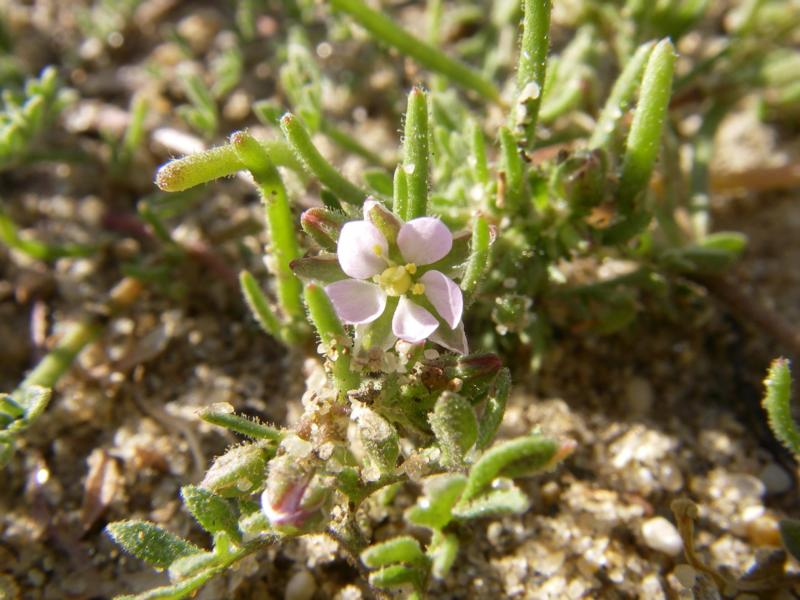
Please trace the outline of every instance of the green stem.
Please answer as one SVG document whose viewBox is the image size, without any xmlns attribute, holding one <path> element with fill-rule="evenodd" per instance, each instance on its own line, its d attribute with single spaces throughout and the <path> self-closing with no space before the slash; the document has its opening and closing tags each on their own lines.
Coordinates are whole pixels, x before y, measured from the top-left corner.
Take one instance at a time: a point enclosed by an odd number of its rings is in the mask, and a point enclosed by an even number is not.
<svg viewBox="0 0 800 600">
<path fill-rule="evenodd" d="M 368 194 L 342 176 L 337 169 L 326 160 L 315 147 L 308 133 L 298 118 L 288 112 L 280 119 L 281 128 L 291 148 L 308 173 L 317 177 L 322 184 L 341 200 L 354 205 L 362 205 Z"/>
<path fill-rule="evenodd" d="M 264 331 L 276 339 L 282 339 L 281 332 L 281 325 L 277 317 L 270 307 L 267 299 L 252 274 L 247 271 L 240 272 L 240 286 L 247 305 Z"/>
<path fill-rule="evenodd" d="M 246 168 L 233 146 L 227 144 L 168 162 L 159 169 L 156 175 L 156 184 L 161 190 L 169 192 L 179 192 L 221 178 L 230 176 Z M 281 140 L 260 141 L 259 143 L 274 165 L 287 167 L 299 173 L 304 173 L 303 166 L 294 156 L 289 146 Z"/>
<path fill-rule="evenodd" d="M 551 5 L 551 0 L 524 0 L 523 32 L 517 74 L 517 86 L 518 98 L 514 108 L 514 124 L 522 125 L 527 147 L 531 147 L 535 139 L 535 129 L 545 83 L 547 64 L 547 55 L 549 47 L 549 36 Z"/>
<path fill-rule="evenodd" d="M 277 293 L 279 303 L 285 313 L 295 324 L 294 330 L 304 319 L 305 315 L 301 299 L 302 285 L 291 269 L 290 263 L 301 255 L 295 232 L 295 224 L 283 182 L 277 169 L 257 141 L 246 132 L 236 132 L 231 137 L 231 144 L 244 164 L 252 174 L 261 194 L 266 212 L 266 219 L 272 244 L 271 251 L 275 258 L 275 275 L 277 279 Z"/>
<path fill-rule="evenodd" d="M 311 320 L 315 327 L 324 345 L 336 354 L 331 360 L 333 365 L 332 372 L 341 398 L 343 398 L 347 391 L 357 388 L 359 384 L 359 376 L 350 369 L 350 354 L 349 339 L 325 291 L 318 284 L 310 283 L 305 286 L 305 299 Z"/>
<path fill-rule="evenodd" d="M 387 16 L 371 9 L 359 0 L 331 0 L 330 4 L 336 9 L 348 14 L 370 33 L 377 41 L 394 48 L 412 58 L 427 68 L 436 72 L 494 102 L 502 104 L 500 93 L 496 86 L 469 67 L 459 61 L 449 57 L 437 48 L 413 36 L 402 29 Z"/>
</svg>

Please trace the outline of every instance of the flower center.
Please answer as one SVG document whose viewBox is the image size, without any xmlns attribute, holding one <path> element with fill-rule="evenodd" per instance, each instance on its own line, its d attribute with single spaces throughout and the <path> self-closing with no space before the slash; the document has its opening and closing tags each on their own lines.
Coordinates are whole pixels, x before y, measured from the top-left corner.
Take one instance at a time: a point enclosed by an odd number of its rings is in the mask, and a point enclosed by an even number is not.
<svg viewBox="0 0 800 600">
<path fill-rule="evenodd" d="M 417 267 L 413 262 L 403 266 L 399 265 L 391 266 L 387 268 L 379 275 L 375 276 L 373 280 L 390 296 L 401 296 L 405 294 L 410 290 L 412 294 L 422 294 L 424 291 L 424 285 L 413 281 L 411 275 L 417 272 Z"/>
</svg>

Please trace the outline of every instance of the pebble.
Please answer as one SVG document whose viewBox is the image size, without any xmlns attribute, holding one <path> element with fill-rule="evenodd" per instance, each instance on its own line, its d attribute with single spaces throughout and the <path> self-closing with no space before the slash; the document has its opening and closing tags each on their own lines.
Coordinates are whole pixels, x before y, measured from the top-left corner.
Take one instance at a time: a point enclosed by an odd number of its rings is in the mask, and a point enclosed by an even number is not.
<svg viewBox="0 0 800 600">
<path fill-rule="evenodd" d="M 628 382 L 626 386 L 626 395 L 630 408 L 634 414 L 645 414 L 651 409 L 654 399 L 654 392 L 652 386 L 648 380 L 641 377 L 632 377 Z"/>
<path fill-rule="evenodd" d="M 754 545 L 758 547 L 781 546 L 781 539 L 777 520 L 771 514 L 765 514 L 751 521 L 746 524 L 746 532 L 748 540 Z"/>
<path fill-rule="evenodd" d="M 289 581 L 286 587 L 284 596 L 285 600 L 311 600 L 316 590 L 316 582 L 311 573 L 307 570 L 301 570 L 293 575 Z"/>
<path fill-rule="evenodd" d="M 697 574 L 694 568 L 687 564 L 678 564 L 672 573 L 684 588 L 690 589 L 694 586 Z"/>
<path fill-rule="evenodd" d="M 792 488 L 793 484 L 792 478 L 782 467 L 775 463 L 768 463 L 759 474 L 759 478 L 766 488 L 766 494 L 779 494 L 787 492 Z"/>
<path fill-rule="evenodd" d="M 651 549 L 664 553 L 670 556 L 675 556 L 679 554 L 683 547 L 683 543 L 679 533 L 675 526 L 669 521 L 662 517 L 654 517 L 643 522 L 641 528 L 641 532 L 644 543 Z"/>
<path fill-rule="evenodd" d="M 654 574 L 650 574 L 643 579 L 639 595 L 639 598 L 643 600 L 666 600 L 666 596 L 660 580 L 658 576 Z"/>
</svg>

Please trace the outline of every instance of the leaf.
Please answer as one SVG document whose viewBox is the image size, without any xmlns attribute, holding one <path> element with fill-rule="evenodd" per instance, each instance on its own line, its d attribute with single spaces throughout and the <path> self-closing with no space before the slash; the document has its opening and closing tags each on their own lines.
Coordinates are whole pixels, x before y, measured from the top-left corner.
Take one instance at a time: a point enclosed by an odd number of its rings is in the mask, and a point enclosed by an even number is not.
<svg viewBox="0 0 800 600">
<path fill-rule="evenodd" d="M 466 452 L 473 446 L 478 436 L 478 425 L 476 415 L 470 403 L 458 394 L 450 392 L 443 392 L 437 401 L 433 411 L 428 418 L 442 452 L 442 463 L 449 467 L 457 467 L 463 465 Z"/>
<path fill-rule="evenodd" d="M 409 536 L 399 536 L 381 543 L 375 544 L 369 547 L 361 553 L 361 559 L 364 564 L 371 568 L 383 567 L 397 563 L 417 564 L 426 562 L 426 558 L 417 540 Z"/>
<path fill-rule="evenodd" d="M 372 586 L 382 589 L 386 589 L 411 584 L 418 590 L 422 588 L 423 574 L 417 569 L 401 565 L 395 565 L 378 570 L 370 574 L 369 581 Z"/>
<path fill-rule="evenodd" d="M 496 482 L 509 486 L 504 489 L 495 489 L 475 497 L 467 502 L 462 501 L 454 507 L 453 512 L 456 517 L 467 520 L 508 514 L 521 514 L 528 510 L 530 502 L 527 496 L 509 480 L 496 480 Z"/>
<path fill-rule="evenodd" d="M 200 548 L 183 539 L 152 523 L 144 521 L 128 520 L 130 521 L 120 521 L 109 524 L 106 529 L 113 540 L 131 554 L 157 568 L 167 568 L 178 558 L 201 552 Z"/>
<path fill-rule="evenodd" d="M 416 505 L 408 509 L 405 514 L 405 518 L 411 524 L 437 530 L 443 529 L 452 519 L 452 508 L 459 499 L 466 485 L 467 479 L 461 474 L 441 474 L 431 476 L 425 479 L 423 486 L 424 496 L 418 501 Z"/>
<path fill-rule="evenodd" d="M 511 384 L 510 373 L 507 368 L 503 368 L 498 375 L 493 392 L 486 397 L 483 413 L 479 422 L 478 435 L 476 443 L 477 448 L 482 449 L 486 448 L 493 440 L 502 421 L 504 414 Z"/>
<path fill-rule="evenodd" d="M 431 571 L 434 576 L 439 579 L 445 578 L 452 566 L 457 556 L 459 548 L 459 541 L 455 534 L 446 534 L 434 535 L 434 538 L 427 552 L 432 561 Z"/>
<path fill-rule="evenodd" d="M 212 535 L 219 532 L 226 532 L 234 541 L 241 541 L 241 534 L 238 528 L 238 519 L 229 501 L 205 489 L 192 485 L 188 485 L 181 488 L 181 494 L 187 508 L 202 527 Z"/>
<path fill-rule="evenodd" d="M 259 422 L 253 418 L 249 418 L 244 416 L 234 414 L 220 410 L 215 410 L 215 404 L 206 408 L 202 409 L 199 413 L 200 418 L 207 422 L 217 426 L 224 427 L 234 432 L 256 439 L 278 442 L 283 438 L 283 433 L 274 428 Z"/>
<path fill-rule="evenodd" d="M 800 560 L 800 520 L 792 519 L 784 519 L 779 522 L 779 530 L 783 544 L 786 549 L 796 560 Z"/>
<path fill-rule="evenodd" d="M 556 457 L 559 450 L 559 445 L 556 441 L 537 434 L 533 434 L 501 443 L 487 450 L 471 469 L 461 502 L 465 502 L 475 497 L 493 482 L 496 477 L 504 474 L 508 476 L 518 476 L 523 473 L 528 474 L 549 468 Z"/>
<path fill-rule="evenodd" d="M 169 566 L 169 575 L 171 581 L 179 581 L 197 575 L 200 571 L 212 568 L 218 564 L 220 559 L 218 555 L 212 552 L 203 551 L 198 553 L 178 558 Z"/>
<path fill-rule="evenodd" d="M 762 404 L 768 415 L 769 425 L 776 437 L 792 452 L 796 455 L 800 455 L 800 435 L 791 413 L 791 394 L 792 380 L 789 360 L 784 358 L 773 359 L 764 383 L 766 388 Z"/>
</svg>

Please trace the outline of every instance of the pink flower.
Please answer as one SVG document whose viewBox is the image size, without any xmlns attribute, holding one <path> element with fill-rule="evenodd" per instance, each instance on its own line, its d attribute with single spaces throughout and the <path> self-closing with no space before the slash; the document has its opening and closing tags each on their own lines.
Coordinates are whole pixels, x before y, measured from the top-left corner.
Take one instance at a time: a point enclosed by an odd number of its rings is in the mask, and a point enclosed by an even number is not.
<svg viewBox="0 0 800 600">
<path fill-rule="evenodd" d="M 438 219 L 430 217 L 420 217 L 403 224 L 375 201 L 367 201 L 364 206 L 364 220 L 348 222 L 342 227 L 337 244 L 338 261 L 345 274 L 352 278 L 332 283 L 324 287 L 340 319 L 347 324 L 363 326 L 376 322 L 387 310 L 394 310 L 391 321 L 393 335 L 409 343 L 418 343 L 428 339 L 458 353 L 466 354 L 468 350 L 462 322 L 463 299 L 460 287 L 447 276 L 429 266 L 446 257 L 452 248 L 453 238 L 448 228 Z M 371 218 L 371 212 L 377 208 L 399 225 L 395 240 L 391 244 Z"/>
</svg>

